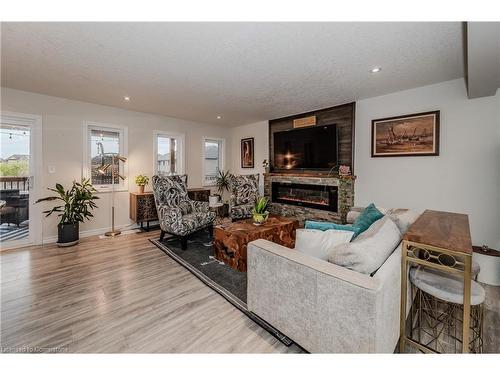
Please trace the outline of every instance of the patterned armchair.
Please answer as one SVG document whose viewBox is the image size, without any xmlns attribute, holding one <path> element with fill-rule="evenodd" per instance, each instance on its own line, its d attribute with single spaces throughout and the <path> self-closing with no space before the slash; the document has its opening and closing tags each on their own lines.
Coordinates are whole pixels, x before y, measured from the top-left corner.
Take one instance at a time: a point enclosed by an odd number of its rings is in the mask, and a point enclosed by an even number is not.
<svg viewBox="0 0 500 375">
<path fill-rule="evenodd" d="M 212 235 L 215 212 L 209 211 L 208 202 L 193 201 L 189 199 L 186 185 L 187 175 L 177 176 L 160 176 L 156 175 L 152 177 L 154 197 L 158 215 L 161 231 L 160 241 L 164 239 L 165 233 L 171 234 L 180 238 L 181 246 L 184 251 L 187 247 L 187 236 L 192 233 L 207 228 Z"/>
<path fill-rule="evenodd" d="M 229 215 L 232 220 L 237 220 L 251 217 L 255 202 L 259 194 L 259 174 L 253 174 L 251 175 L 232 175 L 230 181 L 230 188 L 231 196 L 229 204 Z"/>
</svg>

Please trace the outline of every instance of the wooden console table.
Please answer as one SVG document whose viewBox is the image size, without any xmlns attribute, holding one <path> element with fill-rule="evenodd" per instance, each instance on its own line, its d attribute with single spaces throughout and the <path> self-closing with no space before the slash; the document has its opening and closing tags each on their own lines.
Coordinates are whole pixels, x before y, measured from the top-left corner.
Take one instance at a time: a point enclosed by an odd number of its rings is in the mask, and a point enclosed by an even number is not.
<svg viewBox="0 0 500 375">
<path fill-rule="evenodd" d="M 410 227 L 403 238 L 402 251 L 401 288 L 400 335 L 400 353 L 405 353 L 405 344 L 409 344 L 425 353 L 433 353 L 433 351 L 410 338 L 406 336 L 406 317 L 408 270 L 409 263 L 417 264 L 447 272 L 462 275 L 464 283 L 462 353 L 467 353 L 469 349 L 469 337 L 470 315 L 472 253 L 472 245 L 470 235 L 469 224 L 467 215 L 454 213 L 426 210 Z"/>
<path fill-rule="evenodd" d="M 130 192 L 130 210 L 129 215 L 131 220 L 141 225 L 141 229 L 150 230 L 149 222 L 158 220 L 158 219 L 153 192 L 146 192 L 142 193 L 136 192 Z M 209 189 L 201 188 L 190 188 L 188 191 L 188 195 L 190 199 L 200 201 L 209 201 L 210 191 Z M 144 228 L 144 222 L 146 222 L 146 228 Z"/>
</svg>

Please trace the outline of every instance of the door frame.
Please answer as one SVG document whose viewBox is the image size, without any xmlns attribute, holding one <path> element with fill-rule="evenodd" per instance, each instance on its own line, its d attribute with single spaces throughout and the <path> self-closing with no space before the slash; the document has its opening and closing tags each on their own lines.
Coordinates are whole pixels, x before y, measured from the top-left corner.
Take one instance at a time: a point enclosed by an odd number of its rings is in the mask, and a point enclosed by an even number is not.
<svg viewBox="0 0 500 375">
<path fill-rule="evenodd" d="M 0 251 L 30 245 L 35 245 L 42 244 L 42 206 L 32 204 L 41 197 L 43 185 L 43 159 L 42 120 L 42 116 L 38 115 L 14 112 L 6 111 L 0 111 L 0 122 L 20 126 L 29 126 L 30 130 L 30 176 L 33 178 L 30 180 L 29 201 L 29 234 L 28 239 L 9 241 L 7 245 L 1 244 Z"/>
</svg>

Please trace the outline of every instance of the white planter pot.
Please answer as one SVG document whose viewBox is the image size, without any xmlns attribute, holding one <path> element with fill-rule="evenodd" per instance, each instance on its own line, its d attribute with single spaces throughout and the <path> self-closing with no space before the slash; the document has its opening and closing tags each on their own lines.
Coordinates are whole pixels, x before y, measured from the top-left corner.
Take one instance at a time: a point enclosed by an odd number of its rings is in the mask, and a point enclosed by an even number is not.
<svg viewBox="0 0 500 375">
<path fill-rule="evenodd" d="M 473 256 L 473 260 L 480 264 L 480 271 L 478 275 L 478 281 L 487 284 L 495 286 L 500 286 L 500 256 L 493 256 L 476 252 L 474 252 Z"/>
<path fill-rule="evenodd" d="M 219 196 L 214 195 L 210 195 L 212 196 L 209 196 L 209 205 L 213 206 L 214 205 L 218 203 L 219 201 Z"/>
</svg>

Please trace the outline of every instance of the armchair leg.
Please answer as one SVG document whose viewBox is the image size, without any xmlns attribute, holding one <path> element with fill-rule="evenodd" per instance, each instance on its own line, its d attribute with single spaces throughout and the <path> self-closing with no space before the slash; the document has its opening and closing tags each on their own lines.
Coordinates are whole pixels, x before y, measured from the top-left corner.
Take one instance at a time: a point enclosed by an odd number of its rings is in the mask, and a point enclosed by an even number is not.
<svg viewBox="0 0 500 375">
<path fill-rule="evenodd" d="M 214 227 L 213 224 L 211 225 L 207 228 L 211 239 L 212 238 L 213 238 Z"/>
<path fill-rule="evenodd" d="M 187 248 L 187 237 L 185 236 L 181 236 L 180 239 L 181 244 L 181 248 L 182 250 L 186 250 Z"/>
<path fill-rule="evenodd" d="M 165 231 L 161 230 L 160 239 L 160 241 L 163 241 L 164 238 L 166 233 Z"/>
</svg>

